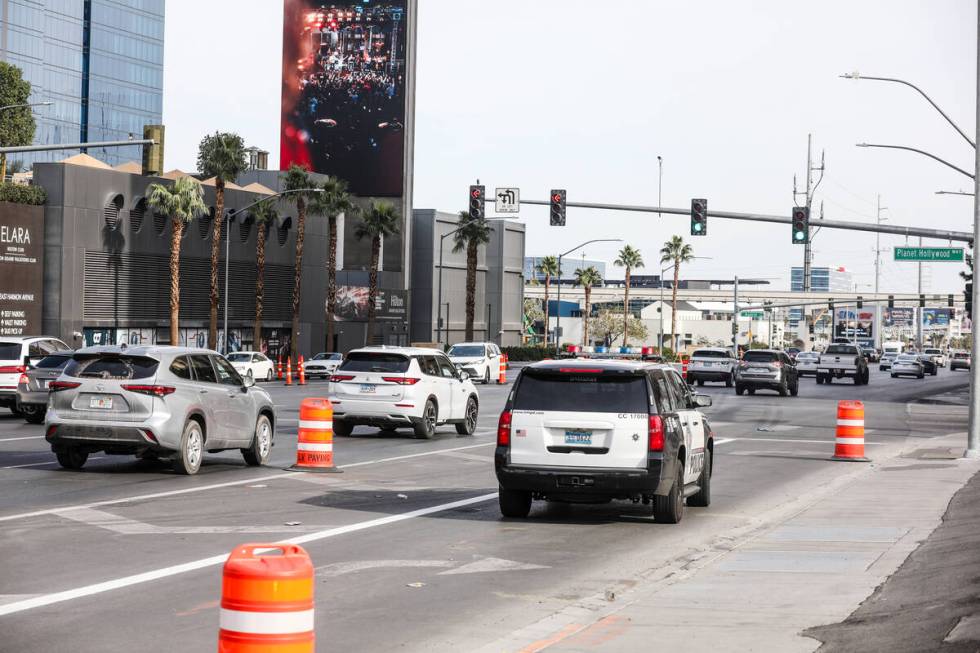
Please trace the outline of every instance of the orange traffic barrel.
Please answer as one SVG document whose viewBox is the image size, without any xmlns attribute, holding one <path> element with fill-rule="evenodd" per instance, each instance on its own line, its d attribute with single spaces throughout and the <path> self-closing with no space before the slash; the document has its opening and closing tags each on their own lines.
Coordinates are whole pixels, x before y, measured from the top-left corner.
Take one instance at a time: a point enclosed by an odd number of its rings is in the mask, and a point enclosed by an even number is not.
<svg viewBox="0 0 980 653">
<path fill-rule="evenodd" d="M 506 371 L 507 367 L 506 362 L 506 355 L 502 354 L 500 358 L 499 369 L 499 376 L 497 380 L 498 384 L 506 384 Z"/>
<path fill-rule="evenodd" d="M 218 653 L 315 653 L 314 613 L 314 567 L 308 554 L 302 547 L 292 544 L 266 544 L 251 543 L 237 546 L 224 563 L 219 623 Z"/>
<path fill-rule="evenodd" d="M 292 378 L 291 355 L 286 360 L 285 385 L 289 386 L 292 385 Z"/>
<path fill-rule="evenodd" d="M 690 360 L 688 355 L 685 354 L 681 356 L 681 361 L 682 365 L 681 370 L 682 379 L 687 380 L 688 376 L 688 365 Z"/>
<path fill-rule="evenodd" d="M 864 444 L 864 404 L 860 401 L 842 401 L 838 402 L 835 448 L 835 454 L 832 459 L 840 461 L 871 462 L 865 457 Z"/>
<path fill-rule="evenodd" d="M 278 380 L 283 380 L 283 369 L 282 358 L 281 353 L 278 357 L 277 366 L 277 374 Z"/>
<path fill-rule="evenodd" d="M 298 385 L 306 385 L 305 375 L 305 371 L 304 360 L 302 355 L 300 355 L 298 361 Z"/>
<path fill-rule="evenodd" d="M 333 407 L 327 398 L 305 398 L 300 405 L 296 463 L 288 469 L 299 471 L 337 473 L 341 471 L 334 466 L 333 455 Z"/>
</svg>

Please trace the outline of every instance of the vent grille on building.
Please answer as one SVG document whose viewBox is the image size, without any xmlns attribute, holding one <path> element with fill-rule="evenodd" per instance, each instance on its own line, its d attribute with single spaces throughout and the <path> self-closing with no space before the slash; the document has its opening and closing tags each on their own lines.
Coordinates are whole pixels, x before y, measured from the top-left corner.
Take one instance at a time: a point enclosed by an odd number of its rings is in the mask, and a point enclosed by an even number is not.
<svg viewBox="0 0 980 653">
<path fill-rule="evenodd" d="M 147 202 L 145 198 L 141 198 L 130 211 L 130 228 L 134 233 L 138 233 L 141 229 L 147 207 Z"/>
<path fill-rule="evenodd" d="M 288 234 L 291 224 L 291 220 L 287 218 L 282 225 L 277 228 L 277 238 L 279 246 L 284 246 L 288 238 Z"/>
<path fill-rule="evenodd" d="M 212 223 L 215 213 L 215 207 L 208 207 L 208 213 L 199 217 L 197 221 L 201 239 L 206 240 L 208 239 Z"/>
<path fill-rule="evenodd" d="M 124 203 L 123 196 L 120 194 L 112 197 L 106 204 L 103 212 L 106 225 L 111 229 L 116 229 L 119 222 L 119 215 Z"/>
<path fill-rule="evenodd" d="M 168 217 L 165 215 L 154 210 L 152 213 L 153 224 L 155 232 L 159 235 L 162 235 L 166 227 Z"/>
<path fill-rule="evenodd" d="M 239 234 L 240 242 L 244 243 L 248 241 L 251 231 L 253 219 L 249 215 L 243 222 L 239 224 Z"/>
</svg>

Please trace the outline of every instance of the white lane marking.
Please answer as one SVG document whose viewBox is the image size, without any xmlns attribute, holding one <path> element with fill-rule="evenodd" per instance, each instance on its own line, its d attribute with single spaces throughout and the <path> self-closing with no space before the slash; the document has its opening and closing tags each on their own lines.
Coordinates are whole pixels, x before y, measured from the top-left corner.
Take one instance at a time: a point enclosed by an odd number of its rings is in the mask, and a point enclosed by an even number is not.
<svg viewBox="0 0 980 653">
<path fill-rule="evenodd" d="M 268 526 L 160 526 L 127 518 L 113 513 L 92 509 L 78 509 L 55 513 L 60 517 L 125 535 L 168 534 L 218 534 L 241 533 L 273 533 L 278 534 L 317 531 L 323 529 L 325 525 L 288 526 L 284 525 Z"/>
<path fill-rule="evenodd" d="M 15 602 L 0 606 L 0 617 L 54 604 L 94 595 L 222 564 L 228 559 L 228 552 L 214 556 L 124 577 L 59 592 L 41 595 L 33 598 Z M 417 510 L 328 529 L 285 540 L 284 543 L 301 544 L 312 542 L 404 521 L 491 500 L 498 496 L 495 492 Z"/>
<path fill-rule="evenodd" d="M 453 451 L 447 451 L 442 454 L 443 456 L 482 464 L 487 464 L 493 461 L 493 455 L 481 455 L 463 452 Z"/>
<path fill-rule="evenodd" d="M 440 573 L 439 575 L 451 575 L 508 571 L 529 570 L 549 568 L 545 566 L 503 559 L 488 557 L 462 566 L 455 569 L 448 570 Z"/>
<path fill-rule="evenodd" d="M 779 442 L 800 443 L 834 444 L 835 440 L 814 440 L 806 439 L 784 438 L 762 438 L 742 437 L 730 438 L 733 441 Z M 883 445 L 888 444 L 883 442 L 869 442 L 865 441 L 865 444 L 870 445 Z"/>
<path fill-rule="evenodd" d="M 321 566 L 316 568 L 316 575 L 320 577 L 334 577 L 371 569 L 400 568 L 450 568 L 456 566 L 457 562 L 442 560 L 368 560 L 351 562 L 335 563 Z"/>
<path fill-rule="evenodd" d="M 314 610 L 286 612 L 260 612 L 238 611 L 221 608 L 219 618 L 219 628 L 229 631 L 244 633 L 269 635 L 306 633 L 314 631 Z"/>
<path fill-rule="evenodd" d="M 448 452 L 459 451 L 481 447 L 495 446 L 496 442 L 489 442 L 479 444 L 460 447 L 443 449 L 381 459 L 348 464 L 337 466 L 344 469 L 373 464 L 398 461 L 431 455 L 442 454 Z"/>
<path fill-rule="evenodd" d="M 44 439 L 44 435 L 40 436 L 31 436 L 8 438 L 0 438 L 0 442 L 7 442 L 27 440 L 34 439 Z"/>
<path fill-rule="evenodd" d="M 730 442 L 731 442 L 735 439 L 732 438 L 718 438 L 714 440 L 714 443 L 717 447 L 717 445 L 724 444 Z"/>
<path fill-rule="evenodd" d="M 46 462 L 41 462 L 15 465 L 0 467 L 0 469 L 12 469 L 30 467 L 48 465 L 54 465 L 58 464 L 57 461 L 48 461 Z M 107 456 L 97 456 L 95 457 L 90 457 L 87 459 L 88 461 L 99 460 L 104 458 Z"/>
</svg>

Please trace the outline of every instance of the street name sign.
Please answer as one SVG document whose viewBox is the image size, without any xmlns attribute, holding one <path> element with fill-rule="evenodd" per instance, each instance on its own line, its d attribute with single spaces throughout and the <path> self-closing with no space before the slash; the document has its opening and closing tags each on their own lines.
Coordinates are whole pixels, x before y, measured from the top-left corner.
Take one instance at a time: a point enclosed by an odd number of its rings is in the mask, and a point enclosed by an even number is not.
<svg viewBox="0 0 980 653">
<path fill-rule="evenodd" d="M 520 193 L 519 188 L 513 187 L 508 187 L 504 188 L 495 188 L 495 213 L 519 213 L 520 199 Z"/>
<path fill-rule="evenodd" d="M 894 247 L 894 261 L 901 261 L 926 262 L 964 262 L 964 248 L 936 247 Z"/>
<path fill-rule="evenodd" d="M 762 319 L 764 315 L 762 311 L 740 311 L 740 317 L 746 318 L 757 319 Z"/>
</svg>

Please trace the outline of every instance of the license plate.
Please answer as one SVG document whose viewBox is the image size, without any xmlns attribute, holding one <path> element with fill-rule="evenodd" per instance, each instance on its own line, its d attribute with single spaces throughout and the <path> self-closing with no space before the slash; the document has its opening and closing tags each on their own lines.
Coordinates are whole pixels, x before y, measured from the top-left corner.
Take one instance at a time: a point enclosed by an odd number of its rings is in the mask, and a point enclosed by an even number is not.
<svg viewBox="0 0 980 653">
<path fill-rule="evenodd" d="M 47 384 L 48 382 L 44 380 L 38 380 L 38 385 L 40 389 L 45 389 L 47 388 Z"/>
<path fill-rule="evenodd" d="M 91 397 L 90 400 L 90 408 L 95 409 L 112 409 L 112 397 Z"/>
<path fill-rule="evenodd" d="M 837 373 L 841 373 L 842 371 L 841 369 L 837 368 L 836 368 L 832 371 L 836 374 Z"/>
<path fill-rule="evenodd" d="M 749 372 L 752 373 L 758 374 L 762 374 L 769 373 L 769 370 L 765 368 L 750 368 Z"/>
<path fill-rule="evenodd" d="M 592 431 L 582 430 L 565 430 L 565 444 L 578 444 L 591 445 L 592 439 Z"/>
<path fill-rule="evenodd" d="M 372 384 L 360 384 L 360 392 L 363 394 L 372 394 L 376 393 L 376 386 Z"/>
</svg>

